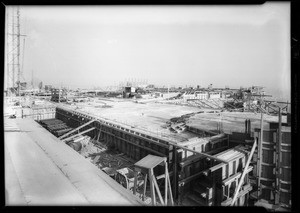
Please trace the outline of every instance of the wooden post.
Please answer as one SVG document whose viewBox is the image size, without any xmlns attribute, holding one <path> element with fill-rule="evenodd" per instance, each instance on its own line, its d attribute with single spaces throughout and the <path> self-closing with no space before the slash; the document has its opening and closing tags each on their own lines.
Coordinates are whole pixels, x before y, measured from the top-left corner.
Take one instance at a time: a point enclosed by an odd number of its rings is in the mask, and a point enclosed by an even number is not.
<svg viewBox="0 0 300 213">
<path fill-rule="evenodd" d="M 133 194 L 135 195 L 136 194 L 137 184 L 137 172 L 135 169 L 134 174 L 134 187 Z"/>
<path fill-rule="evenodd" d="M 99 138 L 101 133 L 101 125 L 99 131 L 97 138 L 97 142 L 99 142 Z"/>
<path fill-rule="evenodd" d="M 166 177 L 167 178 L 169 187 L 168 186 L 169 192 L 169 194 L 172 207 L 174 205 L 172 192 L 171 187 L 169 176 L 169 172 L 168 174 L 167 172 Z"/>
<path fill-rule="evenodd" d="M 167 175 L 168 169 L 167 164 L 168 163 L 164 162 L 165 168 L 165 205 L 167 205 L 167 193 L 168 195 L 167 191 L 168 193 L 167 187 L 168 189 Z"/>
<path fill-rule="evenodd" d="M 174 197 L 177 198 L 178 196 L 178 167 L 177 169 L 178 161 L 178 154 L 176 150 L 176 148 L 177 147 L 173 146 L 173 187 Z"/>
<path fill-rule="evenodd" d="M 153 175 L 153 170 L 151 169 L 150 168 L 149 173 L 150 185 L 151 197 L 152 205 L 155 206 L 156 206 L 156 200 L 154 188 L 153 178 L 152 173 Z"/>
<path fill-rule="evenodd" d="M 143 201 L 145 201 L 145 197 L 147 184 L 147 175 L 149 174 L 145 174 L 144 184 L 143 195 L 143 199 L 142 197 Z"/>
</svg>

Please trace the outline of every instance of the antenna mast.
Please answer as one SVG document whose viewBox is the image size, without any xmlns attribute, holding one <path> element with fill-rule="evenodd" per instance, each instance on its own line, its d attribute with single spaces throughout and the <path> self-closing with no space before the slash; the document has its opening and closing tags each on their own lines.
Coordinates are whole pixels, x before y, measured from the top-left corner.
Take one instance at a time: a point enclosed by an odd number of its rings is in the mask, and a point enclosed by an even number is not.
<svg viewBox="0 0 300 213">
<path fill-rule="evenodd" d="M 22 73 L 21 72 L 20 55 L 20 50 L 21 44 L 20 37 L 26 35 L 21 35 L 20 32 L 20 13 L 19 6 L 15 6 L 11 7 L 7 7 L 7 27 L 6 31 L 7 37 L 6 36 L 7 48 L 7 65 L 6 69 L 7 75 L 7 83 L 6 81 L 7 90 L 12 92 L 19 96 L 20 94 L 21 77 Z"/>
</svg>

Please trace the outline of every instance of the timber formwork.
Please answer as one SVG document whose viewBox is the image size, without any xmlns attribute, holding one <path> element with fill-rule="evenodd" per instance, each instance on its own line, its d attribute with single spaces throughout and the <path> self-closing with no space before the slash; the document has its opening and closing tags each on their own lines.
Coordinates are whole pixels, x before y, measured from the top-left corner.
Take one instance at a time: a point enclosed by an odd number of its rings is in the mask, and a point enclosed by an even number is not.
<svg viewBox="0 0 300 213">
<path fill-rule="evenodd" d="M 256 200 L 264 200 L 271 204 L 289 208 L 291 207 L 291 138 L 291 128 L 286 126 L 276 125 L 272 122 L 269 130 L 264 130 L 262 140 L 261 139 L 261 129 L 255 129 L 254 136 L 259 139 L 259 143 L 260 149 L 258 149 L 257 155 L 254 159 L 254 167 L 253 174 L 257 177 L 256 180 L 255 188 L 257 191 Z"/>
<path fill-rule="evenodd" d="M 131 158 L 134 161 L 138 161 L 150 154 L 163 157 L 167 157 L 167 161 L 170 173 L 173 197 L 177 200 L 179 193 L 190 187 L 190 182 L 197 177 L 199 171 L 209 166 L 206 162 L 206 157 L 201 155 L 186 155 L 185 153 L 190 151 L 183 150 L 171 141 L 171 142 L 164 138 L 162 138 L 137 130 L 132 127 L 128 127 L 109 120 L 109 121 L 99 117 L 75 110 L 60 106 L 56 110 L 56 118 L 61 120 L 69 126 L 75 128 L 84 124 L 94 119 L 95 121 L 81 129 L 81 131 L 94 127 L 95 129 L 86 134 L 92 138 L 97 138 L 97 140 L 104 141 L 108 147 L 115 149 Z M 213 154 L 222 151 L 228 147 L 228 138 L 226 135 L 225 137 L 217 138 L 217 140 L 211 140 L 207 141 L 206 148 L 200 151 L 207 153 Z M 212 133 L 211 135 L 216 135 L 216 133 Z M 213 158 L 211 162 L 215 161 Z M 157 171 L 160 173 L 164 171 Z"/>
</svg>

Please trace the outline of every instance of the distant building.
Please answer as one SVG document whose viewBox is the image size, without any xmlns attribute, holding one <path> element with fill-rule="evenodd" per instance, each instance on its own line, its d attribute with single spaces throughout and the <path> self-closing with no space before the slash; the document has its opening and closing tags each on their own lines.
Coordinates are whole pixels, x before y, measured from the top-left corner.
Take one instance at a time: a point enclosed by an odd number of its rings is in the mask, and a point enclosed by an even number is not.
<svg viewBox="0 0 300 213">
<path fill-rule="evenodd" d="M 162 97 L 163 97 L 163 93 L 159 92 L 156 92 L 153 94 L 155 98 Z"/>
<path fill-rule="evenodd" d="M 208 99 L 208 93 L 204 91 L 188 91 L 186 92 L 182 95 L 182 96 L 184 100 L 187 100 L 192 99 L 190 100 L 197 99 L 201 100 L 204 99 Z"/>
<path fill-rule="evenodd" d="M 129 98 L 133 97 L 136 91 L 135 87 L 126 86 L 125 88 L 124 86 L 123 97 L 124 98 Z"/>
<path fill-rule="evenodd" d="M 47 91 L 51 91 L 52 87 L 52 85 L 45 85 L 45 90 Z"/>
<path fill-rule="evenodd" d="M 58 102 L 66 102 L 67 100 L 66 95 L 67 97 L 67 95 L 65 91 L 60 89 L 56 89 L 52 88 L 51 91 L 51 101 Z"/>
<path fill-rule="evenodd" d="M 216 99 L 221 98 L 221 93 L 219 92 L 209 92 L 208 95 L 209 99 Z"/>
</svg>

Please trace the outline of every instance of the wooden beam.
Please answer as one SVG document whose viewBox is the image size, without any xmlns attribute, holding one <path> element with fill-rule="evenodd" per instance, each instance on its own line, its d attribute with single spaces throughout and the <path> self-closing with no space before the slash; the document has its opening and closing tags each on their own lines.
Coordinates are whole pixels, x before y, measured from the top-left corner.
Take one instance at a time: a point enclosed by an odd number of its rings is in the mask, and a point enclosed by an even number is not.
<svg viewBox="0 0 300 213">
<path fill-rule="evenodd" d="M 160 190 L 157 183 L 156 178 L 155 179 L 154 175 L 152 175 L 152 179 L 157 193 L 160 201 L 162 205 L 166 205 L 165 204 L 163 200 L 162 196 L 160 192 Z"/>
<path fill-rule="evenodd" d="M 69 140 L 83 134 L 91 131 L 95 129 L 95 127 L 93 127 L 89 129 L 79 133 L 75 135 L 69 137 L 62 140 L 64 142 L 67 140 Z"/>
<path fill-rule="evenodd" d="M 171 143 L 170 144 L 182 149 L 186 151 L 189 151 L 203 156 L 208 158 L 213 159 L 217 161 L 222 162 L 227 164 L 228 162 L 224 160 L 217 157 L 215 157 L 211 155 L 204 153 L 188 148 L 185 147 L 174 143 L 173 142 Z"/>
<path fill-rule="evenodd" d="M 247 173 L 249 164 L 250 164 L 252 157 L 256 148 L 257 143 L 257 139 L 255 139 L 254 143 L 251 150 L 250 154 L 247 160 L 247 162 L 245 166 L 237 188 L 236 189 L 231 205 L 232 206 L 233 206 L 236 200 L 239 193 L 239 191 L 241 187 L 244 182 L 244 178 Z"/>
<path fill-rule="evenodd" d="M 153 175 L 152 177 L 153 173 L 152 169 L 149 169 L 149 173 L 150 187 L 151 197 L 152 205 L 155 206 L 156 206 L 156 200 L 154 188 Z"/>
<path fill-rule="evenodd" d="M 167 181 L 167 177 L 168 169 L 166 161 L 164 164 L 165 166 L 165 202 L 164 200 L 166 206 L 167 204 L 167 198 L 168 190 L 167 189 L 168 185 Z"/>
<path fill-rule="evenodd" d="M 178 167 L 177 169 L 178 165 L 178 153 L 175 146 L 173 146 L 173 173 L 174 174 L 173 179 L 173 187 L 174 197 L 177 198 L 178 192 L 177 194 L 178 190 Z M 167 181 L 166 179 L 165 181 Z"/>
<path fill-rule="evenodd" d="M 97 137 L 97 141 L 98 143 L 101 132 L 101 127 L 103 126 L 101 126 Z"/>
<path fill-rule="evenodd" d="M 184 179 L 179 181 L 178 183 L 180 184 L 184 183 L 185 184 L 193 180 L 204 173 L 208 171 L 209 170 L 204 170 L 202 171 L 201 171 L 195 174 Z M 223 165 L 225 165 L 224 163 Z"/>
<path fill-rule="evenodd" d="M 60 139 L 64 138 L 72 133 L 73 133 L 78 130 L 90 124 L 96 120 L 92 120 L 80 126 L 65 134 L 59 137 L 59 139 Z"/>
<path fill-rule="evenodd" d="M 145 174 L 144 182 L 143 195 L 142 200 L 145 201 L 145 197 L 147 184 L 147 175 L 149 174 Z"/>
<path fill-rule="evenodd" d="M 236 173 L 236 174 L 231 176 L 224 180 L 222 182 L 223 185 L 227 185 L 232 182 L 236 180 L 234 179 L 241 178 L 239 177 L 243 174 L 240 172 Z M 248 173 L 253 170 L 253 167 L 251 166 L 249 166 L 247 172 L 245 173 Z"/>
<path fill-rule="evenodd" d="M 204 159 L 204 156 L 196 155 L 188 157 L 188 158 L 190 158 L 180 163 L 180 166 L 183 167 L 187 166 L 202 159 L 203 157 Z M 224 150 L 228 148 L 227 146 L 223 146 L 225 147 L 221 147 L 217 149 L 216 149 L 206 152 L 206 154 L 210 154 L 211 156 L 211 154 L 219 152 Z"/>
<path fill-rule="evenodd" d="M 170 198 L 171 203 L 172 207 L 174 205 L 172 192 L 170 180 L 168 172 L 166 175 L 166 178 L 168 181 L 169 188 L 168 186 Z"/>
<path fill-rule="evenodd" d="M 137 171 L 134 171 L 134 185 L 133 194 L 135 195 L 136 194 L 137 182 L 137 177 L 138 179 L 137 175 Z"/>
</svg>

